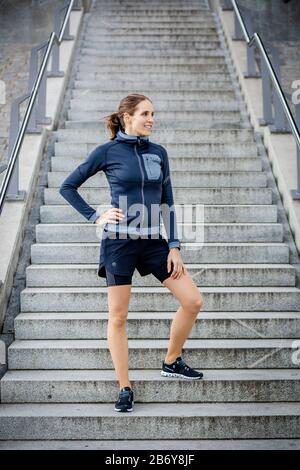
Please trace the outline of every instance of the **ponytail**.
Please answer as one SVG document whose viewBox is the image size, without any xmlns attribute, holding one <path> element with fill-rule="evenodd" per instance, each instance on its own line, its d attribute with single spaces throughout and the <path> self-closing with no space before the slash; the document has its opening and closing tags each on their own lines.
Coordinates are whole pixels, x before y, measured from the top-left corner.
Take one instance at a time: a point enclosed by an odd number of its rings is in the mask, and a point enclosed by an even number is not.
<svg viewBox="0 0 300 470">
<path fill-rule="evenodd" d="M 126 112 L 133 116 L 136 108 L 141 101 L 146 100 L 152 101 L 146 96 L 141 94 L 136 94 L 134 93 L 127 96 L 121 100 L 118 111 L 104 117 L 106 125 L 111 134 L 110 140 L 114 140 L 119 130 L 125 133 L 125 124 L 123 118 L 123 114 Z"/>
<path fill-rule="evenodd" d="M 111 134 L 110 140 L 114 140 L 117 135 L 117 133 L 120 129 L 124 132 L 124 125 L 122 117 L 121 119 L 118 112 L 115 112 L 105 117 L 106 126 L 109 130 Z"/>
</svg>

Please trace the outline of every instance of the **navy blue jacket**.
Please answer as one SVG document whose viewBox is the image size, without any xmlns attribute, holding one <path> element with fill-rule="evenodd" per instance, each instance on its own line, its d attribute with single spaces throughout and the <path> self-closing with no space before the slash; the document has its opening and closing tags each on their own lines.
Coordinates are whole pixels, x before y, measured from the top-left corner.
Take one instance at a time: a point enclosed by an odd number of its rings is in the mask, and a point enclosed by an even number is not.
<svg viewBox="0 0 300 470">
<path fill-rule="evenodd" d="M 98 146 L 88 155 L 87 159 L 74 170 L 64 181 L 59 190 L 60 194 L 79 212 L 91 223 L 95 223 L 99 216 L 96 210 L 86 203 L 77 190 L 86 180 L 98 172 L 103 170 L 110 186 L 111 194 L 111 206 L 121 208 L 125 217 L 116 224 L 110 223 L 105 224 L 106 230 L 118 232 L 137 233 L 160 233 L 160 222 L 162 217 L 168 239 L 169 248 L 176 247 L 180 249 L 180 242 L 177 236 L 177 223 L 170 176 L 169 163 L 167 152 L 163 146 L 149 141 L 149 137 L 128 135 L 120 130 L 115 139 Z"/>
</svg>

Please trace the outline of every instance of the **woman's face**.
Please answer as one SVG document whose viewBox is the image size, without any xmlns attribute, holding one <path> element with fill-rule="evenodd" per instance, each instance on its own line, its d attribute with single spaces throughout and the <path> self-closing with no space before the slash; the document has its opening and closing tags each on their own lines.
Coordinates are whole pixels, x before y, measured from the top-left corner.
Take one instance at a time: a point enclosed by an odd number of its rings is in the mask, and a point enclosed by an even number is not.
<svg viewBox="0 0 300 470">
<path fill-rule="evenodd" d="M 138 105 L 135 111 L 133 116 L 131 116 L 127 113 L 124 113 L 125 129 L 126 134 L 130 135 L 149 136 L 151 133 L 154 120 L 153 118 L 154 114 L 154 109 L 152 103 L 148 100 L 142 100 Z"/>
</svg>

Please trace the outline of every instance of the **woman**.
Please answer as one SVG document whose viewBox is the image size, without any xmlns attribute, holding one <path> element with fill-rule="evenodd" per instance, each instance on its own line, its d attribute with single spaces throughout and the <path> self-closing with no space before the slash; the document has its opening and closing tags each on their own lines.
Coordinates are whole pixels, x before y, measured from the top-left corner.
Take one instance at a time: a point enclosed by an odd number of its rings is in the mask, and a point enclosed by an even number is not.
<svg viewBox="0 0 300 470">
<path fill-rule="evenodd" d="M 110 141 L 95 148 L 84 162 L 80 165 L 66 178 L 60 189 L 60 194 L 90 222 L 104 226 L 101 244 L 100 263 L 98 273 L 99 277 L 105 277 L 108 289 L 108 305 L 109 313 L 107 335 L 110 352 L 120 386 L 119 397 L 115 404 L 115 411 L 133 411 L 133 394 L 128 373 L 128 343 L 126 333 L 126 325 L 133 273 L 136 267 L 142 276 L 152 273 L 159 281 L 171 291 L 181 304 L 172 322 L 168 350 L 162 365 L 161 375 L 165 376 L 198 379 L 202 378 L 203 374 L 187 366 L 181 358 L 182 347 L 192 328 L 203 303 L 202 297 L 183 263 L 180 253 L 180 242 L 177 237 L 177 228 L 167 151 L 162 146 L 149 141 L 149 136 L 152 130 L 154 113 L 152 101 L 143 94 L 130 94 L 121 100 L 118 111 L 106 117 L 106 124 L 111 133 Z M 100 170 L 104 171 L 110 186 L 112 199 L 112 208 L 99 215 L 96 210 L 89 206 L 77 192 L 78 187 Z M 168 242 L 160 234 L 160 214 L 161 212 L 168 237 Z"/>
</svg>

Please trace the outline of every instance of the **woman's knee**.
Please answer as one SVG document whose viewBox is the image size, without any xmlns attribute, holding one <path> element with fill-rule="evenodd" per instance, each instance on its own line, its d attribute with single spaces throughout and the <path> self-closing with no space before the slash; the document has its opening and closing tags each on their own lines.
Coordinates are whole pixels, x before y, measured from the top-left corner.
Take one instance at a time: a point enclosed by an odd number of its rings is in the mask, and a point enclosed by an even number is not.
<svg viewBox="0 0 300 470">
<path fill-rule="evenodd" d="M 118 328 L 122 328 L 125 326 L 127 319 L 128 312 L 124 312 L 124 310 L 115 310 L 109 312 L 109 323 L 115 327 Z"/>
<path fill-rule="evenodd" d="M 189 300 L 186 305 L 185 305 L 182 307 L 190 313 L 194 315 L 198 314 L 203 307 L 203 299 L 201 295 L 194 298 L 189 299 Z"/>
</svg>

